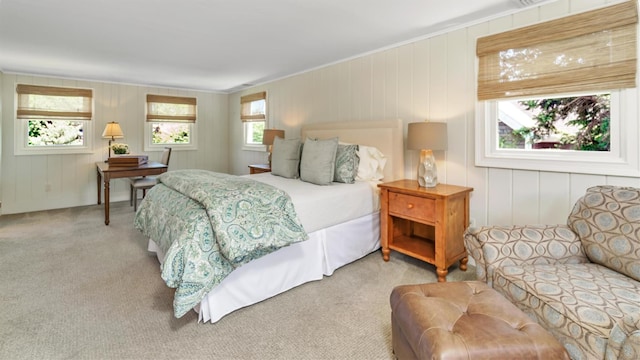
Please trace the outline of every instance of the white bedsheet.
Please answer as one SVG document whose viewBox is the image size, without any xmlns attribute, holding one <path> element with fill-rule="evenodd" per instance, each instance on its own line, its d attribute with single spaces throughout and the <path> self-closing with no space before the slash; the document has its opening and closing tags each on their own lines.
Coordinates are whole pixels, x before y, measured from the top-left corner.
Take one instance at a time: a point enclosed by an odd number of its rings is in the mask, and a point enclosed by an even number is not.
<svg viewBox="0 0 640 360">
<path fill-rule="evenodd" d="M 217 322 L 225 316 L 241 308 L 255 304 L 308 282 L 320 280 L 325 276 L 330 276 L 339 268 L 363 257 L 380 248 L 380 214 L 376 212 L 348 222 L 319 230 L 309 234 L 309 240 L 290 245 L 244 265 L 235 270 L 208 294 L 195 310 L 199 313 L 199 322 Z M 165 256 L 153 241 L 149 240 L 148 250 L 156 254 L 161 264 Z"/>
<path fill-rule="evenodd" d="M 248 175 L 253 179 L 268 184 L 286 191 L 291 197 L 299 218 L 307 233 L 332 226 L 370 214 L 379 210 L 379 195 L 377 183 L 371 182 L 357 181 L 353 184 L 333 183 L 331 185 L 321 186 L 305 182 L 298 179 L 289 179 L 267 173 Z"/>
</svg>

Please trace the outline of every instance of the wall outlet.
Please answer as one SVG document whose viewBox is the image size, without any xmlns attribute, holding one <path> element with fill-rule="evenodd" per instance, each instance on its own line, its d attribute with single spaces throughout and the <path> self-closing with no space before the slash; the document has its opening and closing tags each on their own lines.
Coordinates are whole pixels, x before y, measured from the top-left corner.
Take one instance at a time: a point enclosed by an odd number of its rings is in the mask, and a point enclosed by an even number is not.
<svg viewBox="0 0 640 360">
<path fill-rule="evenodd" d="M 470 218 L 469 221 L 469 227 L 474 227 L 476 226 L 476 222 L 475 218 Z"/>
</svg>

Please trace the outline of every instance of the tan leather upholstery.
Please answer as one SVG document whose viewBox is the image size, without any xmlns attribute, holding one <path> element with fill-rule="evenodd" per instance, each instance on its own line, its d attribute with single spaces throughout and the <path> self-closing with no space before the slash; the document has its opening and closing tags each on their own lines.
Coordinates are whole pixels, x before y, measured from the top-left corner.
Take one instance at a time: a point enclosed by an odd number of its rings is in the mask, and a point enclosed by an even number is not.
<svg viewBox="0 0 640 360">
<path fill-rule="evenodd" d="M 570 359 L 563 346 L 550 334 L 501 295 L 481 281 L 467 282 L 435 283 L 399 286 L 393 289 L 390 299 L 392 311 L 392 343 L 395 355 L 400 359 Z"/>
</svg>

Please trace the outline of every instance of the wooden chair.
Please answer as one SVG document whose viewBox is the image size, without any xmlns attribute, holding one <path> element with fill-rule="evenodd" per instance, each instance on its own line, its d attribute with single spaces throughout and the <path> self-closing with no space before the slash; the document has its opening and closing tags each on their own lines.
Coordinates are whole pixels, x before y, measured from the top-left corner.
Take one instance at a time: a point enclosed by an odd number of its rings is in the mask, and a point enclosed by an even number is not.
<svg viewBox="0 0 640 360">
<path fill-rule="evenodd" d="M 157 184 L 157 176 L 147 176 L 145 177 L 141 177 L 129 178 L 130 182 L 130 205 L 134 206 L 134 211 L 137 211 L 137 200 L 138 190 L 143 190 L 143 199 L 146 195 L 146 191 L 152 187 Z M 171 154 L 171 147 L 165 147 L 161 159 L 161 163 L 168 166 Z"/>
</svg>

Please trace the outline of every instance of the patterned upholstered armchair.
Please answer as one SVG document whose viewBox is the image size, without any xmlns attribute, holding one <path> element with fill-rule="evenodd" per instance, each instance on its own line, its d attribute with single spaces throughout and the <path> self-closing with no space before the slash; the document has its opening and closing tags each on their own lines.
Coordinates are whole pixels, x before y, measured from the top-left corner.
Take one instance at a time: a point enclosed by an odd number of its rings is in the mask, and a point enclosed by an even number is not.
<svg viewBox="0 0 640 360">
<path fill-rule="evenodd" d="M 476 265 L 478 279 L 488 283 L 559 339 L 574 359 L 640 359 L 640 189 L 610 186 L 591 187 L 576 203 L 568 218 L 567 225 L 523 226 L 469 228 L 465 234 L 465 244 Z"/>
</svg>

